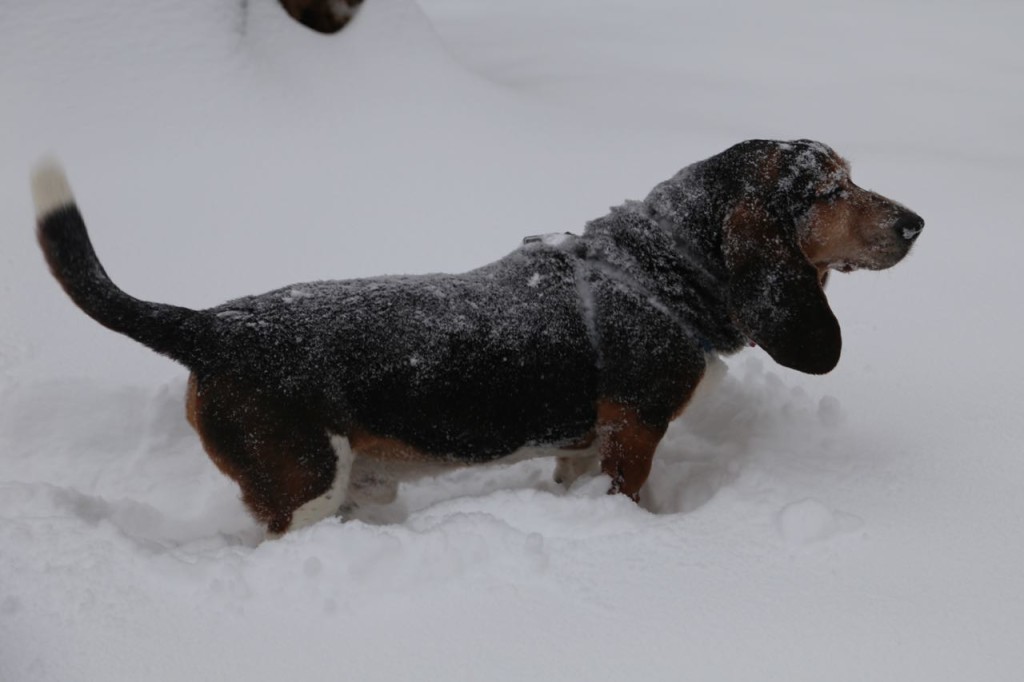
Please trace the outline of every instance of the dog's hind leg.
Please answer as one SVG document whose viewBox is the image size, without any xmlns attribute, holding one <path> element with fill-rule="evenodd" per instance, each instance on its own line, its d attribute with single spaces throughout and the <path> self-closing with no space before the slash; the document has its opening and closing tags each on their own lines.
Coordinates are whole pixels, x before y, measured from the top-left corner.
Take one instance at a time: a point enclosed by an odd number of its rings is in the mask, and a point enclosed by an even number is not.
<svg viewBox="0 0 1024 682">
<path fill-rule="evenodd" d="M 190 381 L 186 404 L 190 423 L 195 427 L 206 451 L 219 469 L 239 484 L 243 501 L 255 518 L 265 524 L 270 536 L 278 536 L 289 530 L 309 525 L 337 513 L 345 500 L 353 457 L 346 437 L 329 433 L 304 405 L 280 399 L 274 394 L 232 378 L 218 377 L 206 379 L 193 377 Z"/>
<path fill-rule="evenodd" d="M 304 503 L 293 512 L 288 530 L 293 530 L 314 524 L 321 520 L 338 514 L 346 500 L 353 464 L 355 457 L 350 447 L 347 437 L 329 434 L 329 441 L 335 456 L 335 471 L 330 488 L 322 494 Z"/>
</svg>

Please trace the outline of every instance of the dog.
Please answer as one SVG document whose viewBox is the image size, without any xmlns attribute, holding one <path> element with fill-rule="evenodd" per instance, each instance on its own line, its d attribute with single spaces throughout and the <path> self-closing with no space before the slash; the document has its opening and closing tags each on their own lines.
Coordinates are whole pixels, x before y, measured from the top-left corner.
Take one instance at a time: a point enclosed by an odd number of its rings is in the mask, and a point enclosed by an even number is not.
<svg viewBox="0 0 1024 682">
<path fill-rule="evenodd" d="M 581 236 L 568 233 L 528 237 L 508 256 L 465 274 L 402 276 L 303 283 L 199 311 L 135 299 L 114 285 L 97 259 L 64 173 L 54 161 L 41 164 L 33 175 L 38 240 L 52 273 L 73 301 L 97 322 L 183 364 L 189 371 L 186 413 L 214 464 L 240 486 L 243 502 L 273 537 L 364 503 L 391 499 L 404 474 L 546 454 L 558 456 L 555 477 L 567 486 L 582 472 L 597 468 L 611 479 L 610 491 L 638 499 L 660 439 L 694 394 L 710 359 L 758 344 L 779 364 L 808 374 L 828 373 L 842 352 L 840 327 L 823 291 L 830 270 L 887 269 L 906 257 L 925 222 L 908 208 L 852 183 L 848 162 L 820 142 L 749 140 L 683 169 L 655 187 L 643 201 L 629 201 L 587 224 Z"/>
</svg>

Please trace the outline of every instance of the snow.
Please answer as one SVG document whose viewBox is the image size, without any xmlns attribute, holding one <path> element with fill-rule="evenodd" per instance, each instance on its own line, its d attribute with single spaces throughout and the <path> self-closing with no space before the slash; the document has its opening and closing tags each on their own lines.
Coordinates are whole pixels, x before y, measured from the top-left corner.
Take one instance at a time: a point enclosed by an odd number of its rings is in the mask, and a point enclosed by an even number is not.
<svg viewBox="0 0 1024 682">
<path fill-rule="evenodd" d="M 1022 5 L 1002 2 L 673 2 L 420 0 L 369 0 L 344 32 L 325 38 L 291 22 L 273 2 L 151 1 L 144 13 L 127 0 L 13 3 L 0 11 L 0 442 L 0 680 L 407 679 L 1015 680 L 1024 661 L 1019 632 L 1024 618 L 1021 383 L 1019 186 L 1024 179 Z M 776 366 L 759 350 L 743 350 L 668 433 L 639 506 L 604 494 L 608 481 L 584 475 L 565 493 L 551 481 L 550 459 L 459 471 L 402 485 L 397 499 L 344 524 L 331 519 L 267 543 L 183 420 L 184 372 L 176 365 L 92 322 L 53 283 L 34 241 L 29 171 L 47 153 L 63 159 L 107 272 L 140 298 L 201 308 L 299 281 L 396 273 L 463 272 L 503 256 L 529 235 L 572 232 L 693 162 L 754 137 L 821 139 L 851 161 L 854 180 L 914 208 L 928 222 L 912 256 L 892 270 L 832 276 L 828 297 L 843 327 L 843 358 L 826 377 L 808 377 Z"/>
</svg>

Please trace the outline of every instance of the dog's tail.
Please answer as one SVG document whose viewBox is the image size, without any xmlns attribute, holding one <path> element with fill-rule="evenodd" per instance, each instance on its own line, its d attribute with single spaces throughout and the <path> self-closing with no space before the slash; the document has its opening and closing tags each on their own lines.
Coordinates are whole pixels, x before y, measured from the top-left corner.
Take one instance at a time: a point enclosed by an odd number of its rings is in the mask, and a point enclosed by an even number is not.
<svg viewBox="0 0 1024 682">
<path fill-rule="evenodd" d="M 156 351 L 197 370 L 204 362 L 199 350 L 210 335 L 213 322 L 208 314 L 176 306 L 142 301 L 127 294 L 112 282 L 97 258 L 64 172 L 57 162 L 48 159 L 37 166 L 32 175 L 32 190 L 37 220 L 37 238 L 52 273 L 75 304 L 103 326 L 130 337 Z"/>
</svg>

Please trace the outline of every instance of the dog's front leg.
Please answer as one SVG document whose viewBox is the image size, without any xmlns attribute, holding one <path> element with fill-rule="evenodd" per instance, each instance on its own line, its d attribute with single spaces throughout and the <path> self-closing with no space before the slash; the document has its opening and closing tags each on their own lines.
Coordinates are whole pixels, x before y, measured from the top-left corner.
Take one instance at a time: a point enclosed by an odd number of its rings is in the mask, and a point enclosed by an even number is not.
<svg viewBox="0 0 1024 682">
<path fill-rule="evenodd" d="M 636 408 L 618 403 L 601 401 L 598 405 L 597 433 L 599 439 L 599 453 L 602 472 L 610 476 L 612 480 L 610 494 L 620 493 L 628 496 L 635 501 L 639 501 L 639 492 L 649 475 L 655 450 L 667 428 L 667 424 L 652 424 L 644 421 Z"/>
</svg>

